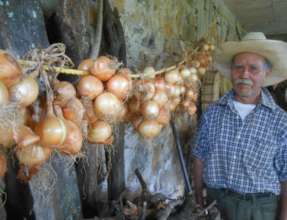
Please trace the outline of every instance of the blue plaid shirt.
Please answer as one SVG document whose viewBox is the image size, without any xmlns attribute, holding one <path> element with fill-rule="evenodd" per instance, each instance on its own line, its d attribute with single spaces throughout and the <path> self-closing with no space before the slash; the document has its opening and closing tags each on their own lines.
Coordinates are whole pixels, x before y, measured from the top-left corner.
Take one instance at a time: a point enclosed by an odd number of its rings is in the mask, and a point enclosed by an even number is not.
<svg viewBox="0 0 287 220">
<path fill-rule="evenodd" d="M 203 175 L 204 181 L 208 187 L 217 188 L 227 188 L 242 193 L 271 192 L 276 194 L 280 194 L 280 181 L 287 181 L 287 115 L 274 101 L 267 89 L 263 89 L 260 101 L 252 111 L 244 120 L 241 119 L 233 104 L 234 92 L 230 91 L 218 101 L 210 106 L 202 116 L 196 140 L 196 145 L 192 152 L 194 156 L 203 161 L 204 165 Z"/>
</svg>

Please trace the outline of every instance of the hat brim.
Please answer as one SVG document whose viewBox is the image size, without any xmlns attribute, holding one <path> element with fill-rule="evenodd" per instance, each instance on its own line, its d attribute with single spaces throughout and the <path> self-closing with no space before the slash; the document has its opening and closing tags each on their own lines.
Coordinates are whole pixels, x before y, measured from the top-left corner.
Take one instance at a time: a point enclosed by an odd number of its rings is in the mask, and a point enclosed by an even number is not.
<svg viewBox="0 0 287 220">
<path fill-rule="evenodd" d="M 230 77 L 230 73 L 231 61 L 233 57 L 237 54 L 245 52 L 249 52 L 258 54 L 266 58 L 271 62 L 272 66 L 272 73 L 266 77 L 265 81 L 264 86 L 274 85 L 287 79 L 287 48 L 286 43 L 282 41 L 272 40 L 247 40 L 249 41 L 234 42 L 236 41 L 227 42 L 222 45 L 221 48 L 217 49 L 215 53 L 215 60 L 214 65 L 216 69 L 229 79 Z"/>
</svg>

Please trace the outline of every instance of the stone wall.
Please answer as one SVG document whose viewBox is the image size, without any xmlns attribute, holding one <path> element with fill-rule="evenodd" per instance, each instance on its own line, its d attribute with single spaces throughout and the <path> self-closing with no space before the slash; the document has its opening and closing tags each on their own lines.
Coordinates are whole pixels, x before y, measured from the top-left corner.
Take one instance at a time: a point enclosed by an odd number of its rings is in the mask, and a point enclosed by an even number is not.
<svg viewBox="0 0 287 220">
<path fill-rule="evenodd" d="M 213 42 L 217 43 L 223 39 L 236 39 L 240 36 L 241 30 L 240 26 L 234 17 L 224 4 L 222 0 L 183 0 L 179 1 L 169 0 L 111 0 L 120 13 L 121 21 L 124 29 L 126 40 L 128 65 L 132 67 L 136 70 L 140 70 L 148 65 L 152 65 L 158 68 L 175 63 L 176 60 L 181 58 L 180 41 L 185 42 L 187 47 L 191 43 L 205 36 Z"/>
</svg>

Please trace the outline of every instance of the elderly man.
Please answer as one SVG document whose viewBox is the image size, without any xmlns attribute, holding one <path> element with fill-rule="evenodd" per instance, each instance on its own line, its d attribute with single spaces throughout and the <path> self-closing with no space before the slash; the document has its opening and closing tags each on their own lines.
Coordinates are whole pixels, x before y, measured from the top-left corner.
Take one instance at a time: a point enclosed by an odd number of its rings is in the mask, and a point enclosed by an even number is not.
<svg viewBox="0 0 287 220">
<path fill-rule="evenodd" d="M 266 39 L 263 33 L 255 32 L 247 34 L 240 42 L 227 42 L 223 44 L 221 49 L 216 55 L 216 67 L 232 81 L 233 89 L 208 108 L 206 112 L 202 115 L 195 146 L 193 150 L 194 160 L 194 182 L 196 198 L 199 205 L 203 206 L 202 190 L 204 181 L 207 188 L 208 197 L 217 201 L 218 207 L 225 220 L 274 220 L 279 213 L 281 220 L 287 220 L 287 114 L 276 104 L 268 91 L 264 86 L 272 85 L 287 79 L 287 44 L 281 41 L 271 40 Z"/>
</svg>

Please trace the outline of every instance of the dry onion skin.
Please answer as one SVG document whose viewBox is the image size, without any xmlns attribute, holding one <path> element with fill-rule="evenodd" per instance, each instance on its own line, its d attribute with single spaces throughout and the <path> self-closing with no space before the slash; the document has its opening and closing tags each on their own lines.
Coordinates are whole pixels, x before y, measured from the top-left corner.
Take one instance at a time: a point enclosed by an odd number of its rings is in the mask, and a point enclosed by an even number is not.
<svg viewBox="0 0 287 220">
<path fill-rule="evenodd" d="M 31 145 L 24 147 L 20 148 L 16 148 L 16 155 L 19 161 L 19 163 L 25 165 L 30 168 L 32 167 L 39 166 L 46 162 L 49 157 L 50 157 L 52 150 L 48 148 L 42 147 L 41 145 L 37 144 L 33 145 Z"/>
<path fill-rule="evenodd" d="M 47 114 L 47 116 L 41 120 L 37 125 L 36 123 L 35 132 L 40 138 L 40 143 L 43 147 L 58 148 L 63 144 L 66 138 L 67 134 L 67 129 L 63 120 L 60 118 L 50 114 Z"/>
<path fill-rule="evenodd" d="M 116 71 L 120 65 L 117 61 L 117 60 L 110 58 L 106 56 L 100 56 L 94 61 L 93 65 L 90 70 L 91 74 L 92 74 L 102 81 L 106 81 L 110 79 L 116 72 Z"/>
<path fill-rule="evenodd" d="M 88 133 L 88 141 L 92 143 L 97 143 L 102 144 L 106 143 L 108 139 L 112 136 L 112 128 L 110 124 L 104 121 L 98 120 L 90 125 Z"/>
<path fill-rule="evenodd" d="M 157 118 L 159 114 L 160 108 L 157 102 L 152 100 L 151 100 L 144 102 L 142 106 L 142 115 L 143 115 L 145 119 L 153 119 Z"/>
<path fill-rule="evenodd" d="M 95 99 L 94 104 L 94 111 L 99 119 L 108 120 L 114 122 L 121 120 L 120 116 L 122 115 L 122 111 L 124 111 L 123 104 L 116 96 L 109 92 L 104 92 L 101 94 Z"/>
<path fill-rule="evenodd" d="M 166 82 L 170 84 L 175 84 L 182 83 L 182 81 L 183 81 L 178 69 L 175 69 L 170 71 L 166 73 L 165 73 L 164 77 Z"/>
<path fill-rule="evenodd" d="M 17 130 L 14 135 L 14 139 L 17 145 L 17 147 L 25 147 L 29 145 L 32 145 L 36 143 L 40 140 L 40 137 L 35 134 L 30 127 L 23 125 L 17 129 Z"/>
<path fill-rule="evenodd" d="M 160 131 L 161 133 L 162 125 L 156 120 L 143 120 L 139 126 L 138 125 L 138 130 L 141 135 L 145 138 L 153 138 L 159 135 Z"/>
<path fill-rule="evenodd" d="M 18 77 L 22 75 L 22 71 L 21 68 L 17 62 L 15 58 L 14 58 L 6 52 L 2 50 L 0 50 L 0 80 L 2 80 L 8 87 L 13 84 L 13 83 Z"/>
<path fill-rule="evenodd" d="M 107 91 L 111 92 L 112 93 L 120 99 L 123 100 L 125 100 L 128 96 L 132 88 L 131 87 L 131 80 L 125 76 L 120 74 L 115 74 L 107 83 Z"/>
<path fill-rule="evenodd" d="M 72 83 L 65 81 L 59 81 L 55 83 L 54 84 L 54 90 L 56 93 L 56 99 L 58 99 L 63 102 L 64 105 L 70 98 L 76 97 L 76 90 L 73 85 Z"/>
<path fill-rule="evenodd" d="M 81 62 L 78 67 L 79 70 L 81 70 L 85 71 L 90 72 L 91 69 L 94 63 L 94 60 L 90 58 L 89 58 L 87 59 L 86 59 L 82 61 Z"/>
<path fill-rule="evenodd" d="M 76 125 L 81 126 L 81 123 L 84 117 L 85 111 L 85 109 L 82 103 L 79 99 L 74 97 L 75 98 L 70 99 L 62 109 L 64 118 L 71 121 L 75 123 Z"/>
<path fill-rule="evenodd" d="M 104 86 L 101 80 L 94 76 L 89 75 L 87 76 L 83 76 L 80 80 L 77 86 L 77 90 L 80 96 L 85 96 L 91 98 L 89 99 L 93 99 L 103 92 L 104 88 Z"/>
<path fill-rule="evenodd" d="M 67 135 L 65 140 L 60 150 L 65 153 L 69 155 L 73 155 L 77 154 L 81 151 L 83 139 L 83 136 L 81 131 L 79 127 L 74 123 L 70 121 L 66 120 L 65 123 L 65 124 L 67 128 Z"/>
<path fill-rule="evenodd" d="M 170 110 L 169 110 L 167 106 L 165 106 L 161 108 L 159 114 L 158 118 L 157 119 L 158 122 L 164 126 L 168 124 L 171 118 Z"/>
<path fill-rule="evenodd" d="M 38 84 L 36 80 L 29 76 L 27 76 L 17 83 L 11 87 L 10 87 L 9 91 L 10 93 L 10 97 L 11 101 L 16 102 L 25 107 L 30 105 L 37 99 L 39 92 L 39 88 Z"/>
</svg>

